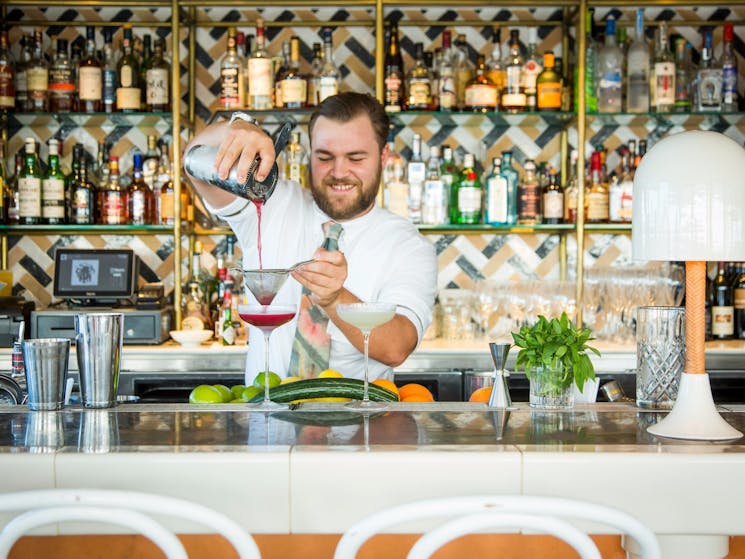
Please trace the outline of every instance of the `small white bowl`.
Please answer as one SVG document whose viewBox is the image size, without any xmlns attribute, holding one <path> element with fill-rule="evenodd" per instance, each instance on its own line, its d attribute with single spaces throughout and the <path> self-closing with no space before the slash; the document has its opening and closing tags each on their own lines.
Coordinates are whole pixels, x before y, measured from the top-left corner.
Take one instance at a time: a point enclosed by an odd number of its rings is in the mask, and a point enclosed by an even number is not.
<svg viewBox="0 0 745 559">
<path fill-rule="evenodd" d="M 196 347 L 213 336 L 213 331 L 204 329 L 206 330 L 178 330 L 170 331 L 170 336 L 176 341 L 183 346 Z"/>
</svg>

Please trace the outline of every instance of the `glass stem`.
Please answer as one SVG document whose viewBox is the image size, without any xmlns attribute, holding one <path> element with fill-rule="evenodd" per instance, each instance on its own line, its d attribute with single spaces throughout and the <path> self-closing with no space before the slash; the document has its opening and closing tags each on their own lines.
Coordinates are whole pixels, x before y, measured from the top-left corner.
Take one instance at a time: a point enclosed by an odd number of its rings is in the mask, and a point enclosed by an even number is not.
<svg viewBox="0 0 745 559">
<path fill-rule="evenodd" d="M 368 370 L 369 348 L 369 344 L 370 332 L 363 332 L 364 344 L 364 375 L 363 402 L 369 402 L 368 383 Z"/>
<path fill-rule="evenodd" d="M 265 354 L 264 387 L 264 402 L 270 402 L 269 393 L 269 379 L 268 375 L 269 367 L 269 339 L 272 332 L 264 332 L 265 344 Z"/>
</svg>

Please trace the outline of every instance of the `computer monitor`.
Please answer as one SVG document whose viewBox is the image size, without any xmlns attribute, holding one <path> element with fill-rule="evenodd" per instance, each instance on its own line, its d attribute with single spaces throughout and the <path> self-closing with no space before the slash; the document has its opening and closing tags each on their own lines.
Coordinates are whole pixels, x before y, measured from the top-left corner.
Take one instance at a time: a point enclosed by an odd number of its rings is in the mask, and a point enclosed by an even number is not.
<svg viewBox="0 0 745 559">
<path fill-rule="evenodd" d="M 131 249 L 82 249 L 60 248 L 55 252 L 55 261 L 53 293 L 55 297 L 93 304 L 115 303 L 123 299 L 131 299 L 136 290 L 138 274 L 138 258 Z"/>
</svg>

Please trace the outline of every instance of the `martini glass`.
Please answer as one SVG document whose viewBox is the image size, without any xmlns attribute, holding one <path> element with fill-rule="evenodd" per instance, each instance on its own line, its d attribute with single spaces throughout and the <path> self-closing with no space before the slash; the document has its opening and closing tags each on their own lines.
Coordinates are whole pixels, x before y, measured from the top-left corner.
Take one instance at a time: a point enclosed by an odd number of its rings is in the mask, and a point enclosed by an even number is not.
<svg viewBox="0 0 745 559">
<path fill-rule="evenodd" d="M 265 365 L 264 400 L 258 407 L 259 410 L 272 411 L 278 409 L 287 409 L 289 406 L 285 404 L 281 404 L 270 401 L 269 396 L 269 347 L 270 337 L 273 331 L 278 327 L 290 321 L 296 314 L 296 306 L 282 305 L 264 305 L 238 304 L 238 315 L 245 321 L 260 329 L 264 335 L 265 343 Z"/>
<path fill-rule="evenodd" d="M 348 403 L 345 407 L 356 410 L 365 411 L 375 411 L 387 408 L 387 404 L 369 401 L 368 384 L 369 338 L 373 329 L 391 320 L 395 316 L 396 305 L 388 303 L 376 303 L 360 302 L 362 303 L 339 304 L 336 308 L 339 318 L 360 329 L 364 339 L 364 387 L 362 400 Z"/>
</svg>

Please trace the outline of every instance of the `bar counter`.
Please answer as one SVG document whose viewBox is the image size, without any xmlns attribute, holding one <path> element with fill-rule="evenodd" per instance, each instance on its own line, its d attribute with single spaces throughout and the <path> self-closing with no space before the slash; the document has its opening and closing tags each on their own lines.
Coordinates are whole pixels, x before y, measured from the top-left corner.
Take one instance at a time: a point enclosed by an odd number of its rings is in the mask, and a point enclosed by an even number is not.
<svg viewBox="0 0 745 559">
<path fill-rule="evenodd" d="M 72 406 L 58 412 L 30 412 L 25 406 L 0 407 L 0 492 L 48 488 L 118 488 L 184 497 L 222 511 L 254 534 L 340 534 L 365 515 L 399 503 L 430 497 L 498 493 L 573 497 L 614 506 L 632 513 L 659 534 L 673 557 L 712 558 L 729 540 L 720 536 L 745 534 L 745 517 L 740 508 L 745 499 L 745 440 L 713 443 L 657 439 L 645 430 L 663 414 L 641 410 L 627 403 L 577 405 L 572 412 L 540 412 L 520 403 L 510 410 L 488 409 L 485 404 L 453 403 L 413 404 L 396 403 L 386 411 L 368 416 L 346 411 L 341 404 L 303 404 L 298 410 L 263 413 L 252 411 L 248 405 L 167 405 L 121 404 L 109 410 L 83 410 Z M 719 407 L 726 421 L 745 432 L 745 406 Z M 199 529 L 182 522 L 169 526 L 188 534 Z M 107 532 L 91 525 L 83 533 Z M 60 533 L 75 533 L 63 524 Z"/>
</svg>

